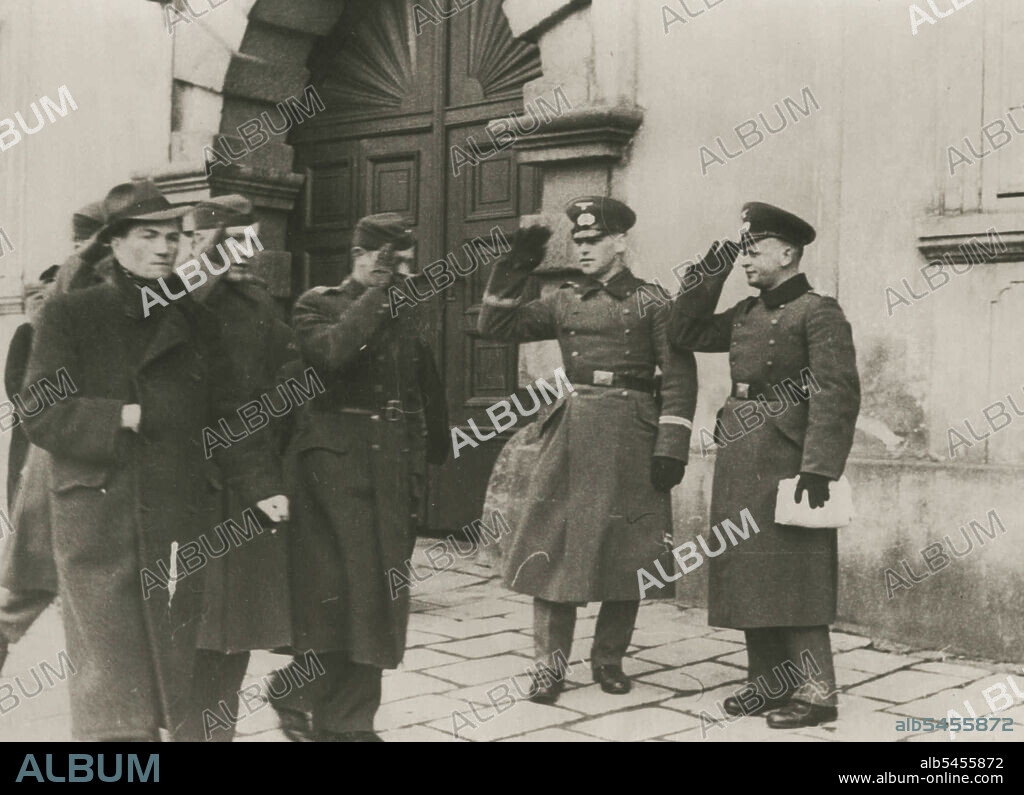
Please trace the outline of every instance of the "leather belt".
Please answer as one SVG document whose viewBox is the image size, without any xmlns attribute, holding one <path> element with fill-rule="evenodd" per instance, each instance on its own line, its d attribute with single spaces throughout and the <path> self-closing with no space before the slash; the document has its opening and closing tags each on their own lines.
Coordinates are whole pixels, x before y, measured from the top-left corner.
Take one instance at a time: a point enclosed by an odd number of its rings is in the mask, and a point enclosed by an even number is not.
<svg viewBox="0 0 1024 795">
<path fill-rule="evenodd" d="M 603 370 L 581 371 L 574 380 L 578 383 L 587 383 L 591 385 L 615 388 L 636 390 L 649 394 L 653 394 L 655 389 L 655 381 L 651 379 L 619 374 Z"/>
<path fill-rule="evenodd" d="M 786 402 L 792 399 L 806 401 L 810 399 L 808 390 L 801 388 L 793 381 L 780 387 L 776 386 L 738 382 L 733 382 L 730 397 L 741 400 L 756 400 L 763 399 L 768 402 Z"/>
<path fill-rule="evenodd" d="M 388 421 L 397 421 L 401 420 L 406 412 L 402 408 L 401 401 L 395 400 L 391 400 L 380 410 L 351 407 L 333 408 L 332 411 L 342 413 L 361 415 L 368 416 L 372 419 L 384 419 Z"/>
</svg>

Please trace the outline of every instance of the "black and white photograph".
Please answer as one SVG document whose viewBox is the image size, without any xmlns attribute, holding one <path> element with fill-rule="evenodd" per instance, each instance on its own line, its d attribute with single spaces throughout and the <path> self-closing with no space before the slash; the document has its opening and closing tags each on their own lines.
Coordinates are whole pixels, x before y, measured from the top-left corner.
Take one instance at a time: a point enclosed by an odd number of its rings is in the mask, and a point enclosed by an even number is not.
<svg viewBox="0 0 1024 795">
<path fill-rule="evenodd" d="M 1024 106 L 1024 1 L 991 0 L 0 0 L 0 465 L 7 487 L 0 517 L 0 780 L 186 782 L 185 765 L 211 743 L 680 742 L 734 768 L 733 782 L 772 768 L 805 784 L 1010 783 L 1016 756 L 1000 744 L 1024 741 L 1024 422 Z M 266 756 L 314 766 L 336 763 L 278 745 Z M 141 742 L 194 743 L 169 755 L 123 747 Z M 751 749 L 744 766 L 722 743 Z"/>
</svg>

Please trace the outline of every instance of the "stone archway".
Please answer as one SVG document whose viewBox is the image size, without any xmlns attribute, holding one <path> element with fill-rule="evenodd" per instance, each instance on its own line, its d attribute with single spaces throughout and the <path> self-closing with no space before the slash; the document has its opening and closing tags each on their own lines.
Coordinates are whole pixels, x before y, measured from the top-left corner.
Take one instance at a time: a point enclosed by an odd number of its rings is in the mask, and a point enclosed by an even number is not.
<svg viewBox="0 0 1024 795">
<path fill-rule="evenodd" d="M 249 195 L 257 207 L 268 253 L 264 275 L 275 295 L 287 296 L 290 284 L 291 256 L 286 249 L 289 219 L 304 177 L 293 171 L 294 153 L 283 135 L 250 150 L 239 135 L 239 126 L 266 113 L 275 118 L 277 104 L 288 97 L 303 98 L 310 76 L 306 64 L 316 42 L 332 30 L 345 10 L 347 0 L 233 0 L 229 3 L 194 0 L 172 0 L 175 7 L 191 1 L 195 21 L 174 26 L 170 165 L 155 178 L 174 200 L 185 203 L 232 191 Z M 573 110 L 519 144 L 523 161 L 540 165 L 544 174 L 543 207 L 551 210 L 556 221 L 567 191 L 605 193 L 611 188 L 613 171 L 643 119 L 635 103 L 636 24 L 632 8 L 618 0 L 504 0 L 502 7 L 514 34 L 539 44 L 545 76 L 525 85 L 525 101 L 563 86 L 573 99 Z M 204 151 L 230 152 L 231 164 L 205 168 Z M 426 9 L 469 6 L 476 0 L 423 0 Z"/>
</svg>

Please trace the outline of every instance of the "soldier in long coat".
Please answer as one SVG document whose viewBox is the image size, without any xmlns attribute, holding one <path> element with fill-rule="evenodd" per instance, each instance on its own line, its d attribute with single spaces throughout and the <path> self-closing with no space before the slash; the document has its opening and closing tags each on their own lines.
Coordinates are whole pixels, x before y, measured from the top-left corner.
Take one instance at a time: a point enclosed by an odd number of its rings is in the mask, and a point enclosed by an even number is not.
<svg viewBox="0 0 1024 795">
<path fill-rule="evenodd" d="M 836 614 L 838 567 L 836 531 L 777 525 L 774 521 L 778 481 L 799 475 L 795 496 L 799 502 L 806 492 L 811 509 L 822 506 L 829 497 L 828 483 L 842 475 L 852 442 L 861 397 L 851 328 L 836 300 L 814 293 L 799 269 L 803 248 L 814 240 L 815 229 L 798 217 L 771 205 L 751 202 L 743 207 L 741 247 L 734 243 L 715 244 L 695 270 L 684 277 L 684 288 L 672 307 L 670 333 L 673 344 L 686 351 L 728 352 L 733 388 L 716 422 L 717 452 L 711 510 L 712 528 L 729 519 L 735 524 L 747 510 L 759 531 L 728 545 L 719 537 L 723 551 L 709 560 L 709 624 L 745 630 L 748 654 L 748 685 L 724 705 L 732 715 L 768 713 L 769 725 L 779 729 L 836 719 L 835 681 L 828 629 Z M 761 291 L 719 314 L 713 313 L 734 259 L 745 271 L 748 283 Z"/>
<path fill-rule="evenodd" d="M 26 379 L 56 381 L 56 371 L 65 367 L 76 390 L 25 421 L 29 439 L 53 455 L 52 498 L 53 534 L 68 658 L 75 671 L 69 678 L 73 737 L 82 740 L 157 740 L 162 727 L 176 740 L 195 736 L 191 685 L 199 604 L 196 576 L 157 590 L 143 584 L 182 569 L 175 551 L 198 536 L 206 482 L 201 430 L 239 397 L 224 380 L 227 370 L 222 353 L 214 344 L 217 330 L 206 327 L 187 296 L 143 315 L 143 287 L 160 291 L 159 277 L 168 277 L 176 256 L 181 215 L 150 181 L 115 186 L 104 201 L 108 224 L 104 231 L 115 259 L 112 282 L 56 296 L 43 308 Z M 241 459 L 232 471 L 240 478 L 250 465 Z M 253 503 L 266 496 L 255 491 L 242 496 Z"/>
<path fill-rule="evenodd" d="M 503 557 L 505 586 L 534 597 L 534 632 L 537 662 L 557 672 L 571 652 L 577 604 L 601 601 L 591 661 L 594 677 L 606 692 L 623 695 L 631 686 L 620 665 L 630 643 L 639 605 L 638 570 L 656 561 L 672 531 L 670 489 L 681 481 L 686 464 L 697 391 L 695 359 L 691 353 L 671 351 L 666 335 L 667 307 L 642 314 L 639 287 L 661 296 L 660 288 L 636 278 L 624 264 L 625 234 L 635 221 L 635 213 L 623 203 L 603 196 L 584 196 L 569 203 L 566 212 L 573 223 L 572 238 L 583 276 L 536 300 L 522 302 L 530 271 L 540 263 L 548 233 L 542 226 L 519 231 L 512 251 L 495 264 L 483 301 L 477 329 L 487 338 L 519 342 L 558 339 L 572 392 L 562 398 L 542 421 L 540 451 L 531 473 L 520 517 Z M 530 698 L 541 703 L 553 703 L 563 689 L 564 677 L 534 677 Z M 662 370 L 661 408 L 654 399 L 655 366 Z"/>
<path fill-rule="evenodd" d="M 262 491 L 277 494 L 284 493 L 276 418 L 268 413 L 267 403 L 276 415 L 292 408 L 292 398 L 286 388 L 278 391 L 277 372 L 298 353 L 293 349 L 291 329 L 278 316 L 278 311 L 264 284 L 249 271 L 238 249 L 254 247 L 249 234 L 259 234 L 251 203 L 243 195 L 231 194 L 200 202 L 185 219 L 185 228 L 193 237 L 192 256 L 204 258 L 206 280 L 192 291 L 192 297 L 210 313 L 220 335 L 220 342 L 231 361 L 242 402 L 222 419 L 235 438 L 250 435 L 238 414 L 244 404 L 254 427 L 250 434 L 266 436 L 257 459 L 260 471 L 246 473 L 249 480 L 259 477 Z M 288 583 L 287 540 L 276 525 L 267 524 L 262 532 L 239 544 L 223 542 L 224 534 L 210 540 L 217 553 L 203 569 L 203 607 L 197 642 L 195 689 L 204 738 L 229 743 L 234 735 L 234 719 L 238 714 L 238 695 L 252 650 L 288 647 L 292 641 Z M 229 519 L 243 525 L 243 511 L 250 508 L 228 484 L 227 474 L 217 465 L 210 470 L 210 514 L 204 525 L 207 536 Z M 207 436 L 207 454 L 223 444 L 223 438 Z M 241 245 L 226 248 L 229 238 Z M 258 413 L 252 414 L 252 401 L 256 401 Z"/>
<path fill-rule="evenodd" d="M 314 652 L 325 672 L 299 689 L 291 685 L 299 678 L 282 670 L 269 694 L 287 732 L 293 730 L 302 713 L 311 713 L 313 737 L 326 741 L 374 741 L 373 718 L 380 703 L 382 669 L 397 667 L 404 654 L 408 616 L 408 564 L 422 512 L 427 462 L 441 464 L 448 454 L 447 415 L 444 391 L 430 348 L 420 331 L 419 306 L 391 313 L 387 292 L 403 262 L 413 259 L 414 240 L 401 216 L 387 213 L 364 217 L 357 225 L 352 242 L 352 274 L 335 287 L 316 287 L 297 299 L 293 327 L 304 365 L 314 367 L 327 391 L 301 407 L 286 460 L 286 483 L 293 502 L 290 541 L 294 646 L 297 652 Z"/>
</svg>

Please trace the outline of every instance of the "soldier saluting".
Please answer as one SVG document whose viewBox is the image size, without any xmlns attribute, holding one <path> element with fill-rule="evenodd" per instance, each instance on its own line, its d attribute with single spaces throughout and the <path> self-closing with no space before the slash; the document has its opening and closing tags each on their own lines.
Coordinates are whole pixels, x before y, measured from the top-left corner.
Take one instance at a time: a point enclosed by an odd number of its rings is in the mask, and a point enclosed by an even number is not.
<svg viewBox="0 0 1024 795">
<path fill-rule="evenodd" d="M 512 252 L 496 263 L 485 294 L 477 328 L 482 336 L 509 341 L 559 340 L 568 378 L 575 388 L 542 421 L 540 455 L 532 464 L 522 517 L 504 557 L 504 582 L 510 589 L 533 596 L 536 661 L 557 671 L 571 652 L 577 604 L 601 601 L 591 661 L 594 677 L 606 693 L 627 694 L 631 685 L 621 666 L 632 636 L 639 603 L 637 570 L 659 555 L 665 535 L 671 533 L 670 490 L 684 477 L 697 390 L 695 359 L 690 351 L 672 352 L 667 339 L 667 308 L 640 316 L 636 289 L 660 290 L 633 275 L 625 264 L 626 236 L 637 216 L 626 204 L 607 197 L 586 195 L 569 203 L 565 211 L 573 223 L 572 240 L 583 276 L 525 305 L 521 298 L 531 271 L 541 263 L 550 231 L 543 226 L 519 230 Z M 541 703 L 554 703 L 565 682 L 560 675 L 554 681 L 534 679 L 530 698 Z M 654 366 L 662 369 L 661 410 L 655 405 Z"/>
<path fill-rule="evenodd" d="M 798 475 L 796 500 L 807 494 L 811 508 L 821 507 L 829 498 L 829 482 L 841 476 L 852 444 L 860 397 L 852 332 L 837 301 L 814 293 L 799 269 L 804 247 L 816 239 L 813 227 L 795 215 L 763 203 L 747 203 L 742 210 L 741 243 L 715 243 L 693 274 L 700 282 L 677 297 L 671 311 L 670 338 L 680 350 L 729 353 L 733 388 L 716 424 L 729 443 L 717 452 L 711 510 L 712 527 L 749 509 L 760 531 L 709 560 L 709 625 L 744 629 L 747 643 L 749 685 L 724 703 L 731 715 L 768 713 L 768 725 L 776 729 L 813 725 L 836 718 L 835 680 L 828 630 L 836 612 L 838 564 L 836 531 L 776 525 L 774 521 L 778 481 Z M 761 290 L 720 314 L 713 313 L 734 260 L 745 272 L 748 284 Z M 779 384 L 804 383 L 793 404 L 782 403 Z M 806 680 L 792 687 L 783 671 L 801 664 Z M 750 401 L 759 401 L 765 421 L 751 428 L 749 409 Z"/>
</svg>

